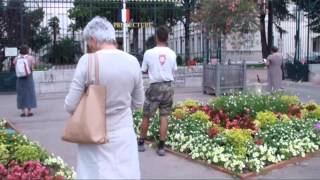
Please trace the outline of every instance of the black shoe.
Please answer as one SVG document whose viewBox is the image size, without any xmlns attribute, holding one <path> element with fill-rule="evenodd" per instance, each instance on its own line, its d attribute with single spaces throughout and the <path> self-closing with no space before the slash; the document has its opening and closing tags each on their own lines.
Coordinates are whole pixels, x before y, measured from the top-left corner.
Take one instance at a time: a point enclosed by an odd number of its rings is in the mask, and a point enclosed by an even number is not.
<svg viewBox="0 0 320 180">
<path fill-rule="evenodd" d="M 160 156 L 165 156 L 165 152 L 166 153 L 164 148 L 160 148 L 157 150 L 157 154 Z"/>
<path fill-rule="evenodd" d="M 140 152 L 144 152 L 145 150 L 144 144 L 144 140 L 139 140 L 138 143 L 138 151 Z"/>
<path fill-rule="evenodd" d="M 138 151 L 141 152 L 145 152 L 145 148 L 143 143 L 142 145 L 138 145 Z"/>
</svg>

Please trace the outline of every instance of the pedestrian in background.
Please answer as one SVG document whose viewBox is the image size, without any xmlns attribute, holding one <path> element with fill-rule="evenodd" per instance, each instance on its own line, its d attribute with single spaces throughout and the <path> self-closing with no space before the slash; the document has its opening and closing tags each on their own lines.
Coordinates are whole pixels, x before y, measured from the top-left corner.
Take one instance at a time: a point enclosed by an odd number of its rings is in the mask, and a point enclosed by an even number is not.
<svg viewBox="0 0 320 180">
<path fill-rule="evenodd" d="M 282 89 L 282 71 L 281 67 L 283 63 L 283 58 L 281 54 L 281 53 L 278 52 L 278 48 L 276 47 L 272 47 L 271 50 L 271 56 L 270 54 L 267 58 L 266 64 L 268 69 L 268 85 L 267 89 L 269 92 L 273 92 L 278 91 Z"/>
<path fill-rule="evenodd" d="M 173 74 L 175 70 L 177 70 L 176 56 L 175 52 L 168 47 L 167 43 L 169 32 L 168 27 L 162 26 L 157 29 L 156 36 L 156 47 L 153 48 L 145 52 L 142 64 L 142 71 L 149 74 L 150 84 L 149 88 L 146 90 L 145 94 L 146 98 L 143 109 L 143 121 L 141 125 L 140 132 L 140 137 L 138 147 L 140 152 L 145 151 L 144 142 L 147 136 L 147 132 L 149 127 L 150 119 L 154 116 L 157 109 L 159 108 L 160 122 L 160 140 L 157 152 L 159 156 L 164 156 L 165 152 L 164 148 L 167 137 L 168 121 L 168 117 L 170 114 L 172 109 L 174 92 L 173 83 L 174 79 Z"/>
<path fill-rule="evenodd" d="M 37 104 L 35 91 L 35 87 L 32 73 L 35 62 L 34 57 L 29 54 L 29 47 L 26 45 L 22 45 L 20 48 L 20 52 L 18 56 L 15 58 L 13 62 L 16 68 L 17 79 L 16 83 L 17 97 L 17 108 L 21 110 L 22 112 L 20 116 L 23 117 L 29 116 L 33 116 L 32 109 L 37 107 Z M 22 72 L 22 73 L 17 72 L 19 71 Z"/>
</svg>

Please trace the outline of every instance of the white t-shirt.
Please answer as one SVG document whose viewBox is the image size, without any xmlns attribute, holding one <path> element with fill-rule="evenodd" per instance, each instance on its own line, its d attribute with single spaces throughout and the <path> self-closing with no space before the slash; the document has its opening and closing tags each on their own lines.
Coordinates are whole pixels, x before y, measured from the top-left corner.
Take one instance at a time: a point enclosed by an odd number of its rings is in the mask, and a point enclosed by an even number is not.
<svg viewBox="0 0 320 180">
<path fill-rule="evenodd" d="M 177 71 L 176 55 L 174 51 L 167 47 L 155 47 L 145 52 L 142 64 L 142 71 L 144 72 L 148 71 L 149 78 L 151 83 L 170 81 L 174 80 L 173 74 L 176 69 Z"/>
</svg>

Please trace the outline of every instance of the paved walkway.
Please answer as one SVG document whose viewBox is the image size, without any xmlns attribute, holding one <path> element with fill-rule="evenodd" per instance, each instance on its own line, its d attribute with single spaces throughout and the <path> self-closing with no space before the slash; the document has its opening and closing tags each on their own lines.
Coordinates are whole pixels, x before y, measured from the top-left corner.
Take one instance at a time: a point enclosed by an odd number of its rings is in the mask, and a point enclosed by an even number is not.
<svg viewBox="0 0 320 180">
<path fill-rule="evenodd" d="M 63 107 L 63 101 L 65 94 L 43 94 L 38 97 L 38 102 L 39 108 L 35 110 L 35 116 L 28 118 L 20 118 L 19 113 L 16 109 L 16 98 L 15 94 L 5 94 L 0 96 L 0 117 L 5 117 L 12 121 L 20 130 L 34 140 L 39 142 L 50 151 L 62 157 L 70 165 L 75 166 L 76 162 L 75 145 L 61 141 L 61 136 L 64 123 L 68 116 Z M 155 152 L 154 149 L 148 148 L 146 152 L 140 154 L 141 169 L 142 173 L 142 178 L 147 179 L 233 179 L 234 177 L 192 162 L 170 154 L 164 157 L 158 157 Z M 318 156 L 298 164 L 290 165 L 279 170 L 275 170 L 265 175 L 256 178 L 261 179 L 319 179 L 320 163 L 320 157 Z M 203 95 L 201 88 L 193 87 L 176 90 L 175 101 L 178 101 L 187 98 L 191 98 L 205 101 L 213 97 L 207 95 Z M 307 89 L 311 92 L 310 88 L 295 84 L 292 89 L 299 92 Z M 314 94 L 320 91 L 313 88 Z M 319 94 L 316 98 L 319 103 L 320 97 L 319 99 Z"/>
</svg>

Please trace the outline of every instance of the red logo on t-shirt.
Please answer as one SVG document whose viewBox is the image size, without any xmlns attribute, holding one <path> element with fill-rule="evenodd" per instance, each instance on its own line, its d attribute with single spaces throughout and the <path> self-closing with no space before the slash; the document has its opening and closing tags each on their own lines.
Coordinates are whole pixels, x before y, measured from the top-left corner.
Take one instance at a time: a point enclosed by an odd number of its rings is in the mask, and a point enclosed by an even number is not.
<svg viewBox="0 0 320 180">
<path fill-rule="evenodd" d="M 159 61 L 161 65 L 164 65 L 166 60 L 166 55 L 160 55 L 159 57 Z"/>
</svg>

